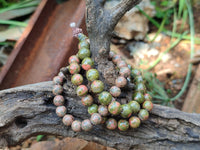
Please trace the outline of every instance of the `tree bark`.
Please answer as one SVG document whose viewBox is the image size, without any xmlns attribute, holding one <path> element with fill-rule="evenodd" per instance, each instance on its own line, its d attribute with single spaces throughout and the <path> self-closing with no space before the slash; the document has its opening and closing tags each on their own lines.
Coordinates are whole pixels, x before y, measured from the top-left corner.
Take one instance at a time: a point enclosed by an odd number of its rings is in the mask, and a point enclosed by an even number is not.
<svg viewBox="0 0 200 150">
<path fill-rule="evenodd" d="M 36 84 L 28 85 L 11 89 L 0 91 L 0 147 L 7 146 L 11 146 L 15 145 L 31 136 L 39 134 L 50 134 L 71 137 L 76 137 L 91 141 L 97 142 L 104 145 L 119 149 L 133 149 L 131 148 L 141 149 L 199 149 L 200 145 L 200 114 L 189 114 L 172 108 L 156 105 L 150 115 L 150 118 L 146 121 L 137 129 L 130 129 L 126 132 L 122 132 L 118 130 L 111 131 L 106 129 L 105 125 L 100 125 L 94 126 L 90 132 L 82 132 L 76 133 L 71 130 L 71 128 L 63 125 L 61 118 L 57 117 L 55 110 L 56 107 L 52 104 L 53 96 L 51 91 L 53 86 L 53 83 L 49 81 Z M 64 96 L 66 100 L 67 113 L 72 114 L 75 118 L 80 120 L 88 118 L 87 108 L 82 106 L 81 102 L 72 89 L 71 85 L 66 83 L 64 86 L 65 90 Z"/>
</svg>

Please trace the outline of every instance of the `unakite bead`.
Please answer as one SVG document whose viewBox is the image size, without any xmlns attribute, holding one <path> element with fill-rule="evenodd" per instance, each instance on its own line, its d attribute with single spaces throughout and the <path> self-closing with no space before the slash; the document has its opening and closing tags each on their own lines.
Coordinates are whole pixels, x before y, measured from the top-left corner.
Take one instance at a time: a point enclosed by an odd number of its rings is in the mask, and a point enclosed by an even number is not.
<svg viewBox="0 0 200 150">
<path fill-rule="evenodd" d="M 113 130 L 117 128 L 117 121 L 115 119 L 111 118 L 106 121 L 106 126 L 109 130 Z"/>
<path fill-rule="evenodd" d="M 90 131 L 92 129 L 92 125 L 90 120 L 88 119 L 84 120 L 83 120 L 81 124 L 81 126 L 82 130 L 86 131 Z"/>
<path fill-rule="evenodd" d="M 140 108 L 140 104 L 136 101 L 131 101 L 128 103 L 131 108 L 132 112 L 132 113 L 136 113 L 139 112 Z"/>
<path fill-rule="evenodd" d="M 83 96 L 87 94 L 88 92 L 88 88 L 84 85 L 79 85 L 76 90 L 77 95 L 79 96 Z"/>
<path fill-rule="evenodd" d="M 129 123 L 131 128 L 138 128 L 139 127 L 141 122 L 139 118 L 134 116 L 129 119 Z"/>
<path fill-rule="evenodd" d="M 90 57 L 91 53 L 89 49 L 84 47 L 82 48 L 78 51 L 78 57 L 81 59 L 83 59 L 87 57 Z"/>
<path fill-rule="evenodd" d="M 116 86 L 112 86 L 110 89 L 110 94 L 115 97 L 118 97 L 121 93 L 121 89 L 120 88 Z"/>
<path fill-rule="evenodd" d="M 153 103 L 150 101 L 145 101 L 142 106 L 143 108 L 149 111 L 151 111 L 153 108 Z"/>
<path fill-rule="evenodd" d="M 112 59 L 115 54 L 115 52 L 111 51 L 109 53 L 109 58 Z"/>
<path fill-rule="evenodd" d="M 62 84 L 63 82 L 63 78 L 59 76 L 55 76 L 53 79 L 53 83 L 56 84 Z"/>
<path fill-rule="evenodd" d="M 64 106 L 59 106 L 56 108 L 56 112 L 57 116 L 62 117 L 66 114 L 66 107 Z"/>
<path fill-rule="evenodd" d="M 116 115 L 120 114 L 122 110 L 121 105 L 120 103 L 116 101 L 112 101 L 109 105 L 108 108 L 109 112 L 114 115 Z"/>
<path fill-rule="evenodd" d="M 93 113 L 91 116 L 90 120 L 92 124 L 97 125 L 101 123 L 102 119 L 101 115 L 98 113 Z"/>
<path fill-rule="evenodd" d="M 123 67 L 121 68 L 120 69 L 119 74 L 122 76 L 126 77 L 130 76 L 131 72 L 131 70 L 127 67 Z"/>
<path fill-rule="evenodd" d="M 72 74 L 76 74 L 80 72 L 80 67 L 78 63 L 71 63 L 69 66 L 69 72 Z"/>
<path fill-rule="evenodd" d="M 117 64 L 117 62 L 122 60 L 120 55 L 114 55 L 112 59 L 113 63 L 116 64 Z"/>
<path fill-rule="evenodd" d="M 137 92 L 133 94 L 133 100 L 134 100 L 141 104 L 142 103 L 144 102 L 144 96 L 141 92 Z"/>
<path fill-rule="evenodd" d="M 71 57 L 70 55 L 68 62 L 70 63 L 68 64 L 74 63 L 78 63 L 79 65 L 80 61 L 79 59 L 76 55 L 72 55 Z"/>
<path fill-rule="evenodd" d="M 127 67 L 128 66 L 126 62 L 123 60 L 117 62 L 117 66 L 118 68 Z"/>
<path fill-rule="evenodd" d="M 144 84 L 142 83 L 138 83 L 137 85 L 136 83 L 135 90 L 139 92 L 144 93 L 146 92 L 146 88 Z"/>
<path fill-rule="evenodd" d="M 60 95 L 63 91 L 63 87 L 60 85 L 54 85 L 54 86 L 52 91 L 54 95 Z"/>
<path fill-rule="evenodd" d="M 149 112 L 145 109 L 141 109 L 138 114 L 138 117 L 143 121 L 147 120 L 149 117 Z"/>
<path fill-rule="evenodd" d="M 79 41 L 82 41 L 87 40 L 87 35 L 86 37 L 83 33 L 79 33 L 77 37 Z"/>
<path fill-rule="evenodd" d="M 123 87 L 125 87 L 127 83 L 127 81 L 123 76 L 119 76 L 115 81 L 116 86 L 120 88 Z"/>
<path fill-rule="evenodd" d="M 91 114 L 99 112 L 98 111 L 98 105 L 96 104 L 92 104 L 92 105 L 88 107 L 88 113 Z"/>
<path fill-rule="evenodd" d="M 144 93 L 144 97 L 145 101 L 151 101 L 152 100 L 152 96 L 151 98 L 150 94 L 146 93 L 145 95 Z"/>
<path fill-rule="evenodd" d="M 99 74 L 98 70 L 94 69 L 89 69 L 86 74 L 86 76 L 89 81 L 93 81 L 98 79 L 99 78 Z"/>
<path fill-rule="evenodd" d="M 131 72 L 131 77 L 134 78 L 137 76 L 141 75 L 141 71 L 138 69 L 132 69 Z"/>
<path fill-rule="evenodd" d="M 85 40 L 84 40 L 80 42 L 79 41 L 78 48 L 80 49 L 84 47 L 89 49 L 90 44 Z"/>
<path fill-rule="evenodd" d="M 98 98 L 100 103 L 103 105 L 107 105 L 111 102 L 112 98 L 112 95 L 108 92 L 104 91 L 100 93 Z"/>
<path fill-rule="evenodd" d="M 123 118 L 127 118 L 131 116 L 132 112 L 132 110 L 130 106 L 131 105 L 126 104 L 122 104 L 124 105 L 121 105 L 122 111 L 121 110 L 121 115 Z"/>
<path fill-rule="evenodd" d="M 122 119 L 118 121 L 118 128 L 120 131 L 124 131 L 128 130 L 129 126 L 129 122 L 125 120 Z"/>
<path fill-rule="evenodd" d="M 83 83 L 83 76 L 80 74 L 74 74 L 71 78 L 71 80 L 72 84 L 77 85 L 79 85 Z"/>
<path fill-rule="evenodd" d="M 61 95 L 56 95 L 53 100 L 54 105 L 57 106 L 62 106 L 64 103 L 64 97 Z"/>
<path fill-rule="evenodd" d="M 92 105 L 93 101 L 93 97 L 92 96 L 88 94 L 88 95 L 85 96 L 81 98 L 81 101 L 84 106 L 88 106 Z"/>
<path fill-rule="evenodd" d="M 107 116 L 108 114 L 108 110 L 107 106 L 100 105 L 98 108 L 98 113 L 102 116 Z"/>
<path fill-rule="evenodd" d="M 69 126 L 71 125 L 74 120 L 74 117 L 71 115 L 68 114 L 64 116 L 62 120 L 64 125 Z"/>
<path fill-rule="evenodd" d="M 144 83 L 143 77 L 140 75 L 135 77 L 135 82 L 136 84 L 140 83 Z"/>
<path fill-rule="evenodd" d="M 91 85 L 91 89 L 93 93 L 99 93 L 103 91 L 104 89 L 104 83 L 103 82 L 99 80 L 94 80 L 96 81 L 93 81 Z"/>
<path fill-rule="evenodd" d="M 81 122 L 77 120 L 76 120 L 74 121 L 73 121 L 71 126 L 72 130 L 76 132 L 80 132 L 81 130 Z"/>
<path fill-rule="evenodd" d="M 91 69 L 94 65 L 94 62 L 91 58 L 87 57 L 83 59 L 82 64 L 82 68 L 87 71 L 87 70 Z"/>
</svg>

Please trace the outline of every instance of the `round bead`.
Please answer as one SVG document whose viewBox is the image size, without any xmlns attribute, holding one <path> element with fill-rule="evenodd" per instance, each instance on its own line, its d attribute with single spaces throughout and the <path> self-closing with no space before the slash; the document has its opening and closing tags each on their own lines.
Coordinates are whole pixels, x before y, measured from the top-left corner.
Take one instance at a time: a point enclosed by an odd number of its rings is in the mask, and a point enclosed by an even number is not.
<svg viewBox="0 0 200 150">
<path fill-rule="evenodd" d="M 52 91 L 54 95 L 60 95 L 63 91 L 63 87 L 60 85 L 54 85 L 54 86 Z"/>
<path fill-rule="evenodd" d="M 109 58 L 112 59 L 115 54 L 115 52 L 111 51 L 109 53 Z"/>
<path fill-rule="evenodd" d="M 81 101 L 84 106 L 88 106 L 92 105 L 93 101 L 93 97 L 91 95 L 87 95 L 83 97 L 82 96 Z"/>
<path fill-rule="evenodd" d="M 110 89 L 110 94 L 115 97 L 118 97 L 121 93 L 121 89 L 120 88 L 116 86 L 112 86 Z"/>
<path fill-rule="evenodd" d="M 53 79 L 53 83 L 56 84 L 62 84 L 63 82 L 63 78 L 59 76 L 55 76 Z"/>
<path fill-rule="evenodd" d="M 127 83 L 127 81 L 124 77 L 120 76 L 116 79 L 115 83 L 117 87 L 122 88 L 120 87 L 125 87 L 125 86 Z"/>
<path fill-rule="evenodd" d="M 128 66 L 126 62 L 122 60 L 117 62 L 117 66 L 118 68 L 127 67 Z"/>
<path fill-rule="evenodd" d="M 91 58 L 87 57 L 83 59 L 82 64 L 82 68 L 87 71 L 87 70 L 91 69 L 94 65 L 94 62 Z"/>
<path fill-rule="evenodd" d="M 119 120 L 118 123 L 118 128 L 120 131 L 124 131 L 128 130 L 129 126 L 129 122 L 125 120 Z"/>
<path fill-rule="evenodd" d="M 144 84 L 142 83 L 138 83 L 137 85 L 136 83 L 135 90 L 139 92 L 144 93 L 146 92 L 146 88 Z"/>
<path fill-rule="evenodd" d="M 108 110 L 107 106 L 100 105 L 98 108 L 98 113 L 102 116 L 107 116 L 108 114 Z"/>
<path fill-rule="evenodd" d="M 113 63 L 116 64 L 117 64 L 117 62 L 122 60 L 120 55 L 114 55 L 112 59 Z"/>
<path fill-rule="evenodd" d="M 66 76 L 62 73 L 64 72 L 60 72 L 59 71 L 58 76 L 64 79 L 65 77 Z"/>
<path fill-rule="evenodd" d="M 153 103 L 150 101 L 145 101 L 142 106 L 143 108 L 149 111 L 151 111 L 153 108 Z"/>
<path fill-rule="evenodd" d="M 79 42 L 78 47 L 80 49 L 84 47 L 89 49 L 89 45 L 90 46 L 88 42 L 86 40 L 82 40 L 84 41 Z"/>
<path fill-rule="evenodd" d="M 106 126 L 109 130 L 113 130 L 117 128 L 117 121 L 115 119 L 111 118 L 106 121 Z"/>
<path fill-rule="evenodd" d="M 93 113 L 91 116 L 90 120 L 92 124 L 97 125 L 101 123 L 102 119 L 101 115 L 97 113 Z"/>
<path fill-rule="evenodd" d="M 108 108 L 109 112 L 114 115 L 117 115 L 121 113 L 122 109 L 121 108 L 121 104 L 120 103 L 116 101 L 112 101 L 109 105 Z"/>
<path fill-rule="evenodd" d="M 86 131 L 90 131 L 92 129 L 92 125 L 90 120 L 88 119 L 84 120 L 83 120 L 81 124 L 81 126 L 82 130 Z"/>
<path fill-rule="evenodd" d="M 71 80 L 72 84 L 77 85 L 78 85 L 82 84 L 83 80 L 83 76 L 80 74 L 74 74 L 71 78 Z"/>
<path fill-rule="evenodd" d="M 94 69 L 91 69 L 87 71 L 86 76 L 89 81 L 93 81 L 98 79 L 99 78 L 99 74 L 98 70 Z"/>
<path fill-rule="evenodd" d="M 98 105 L 96 104 L 92 104 L 92 105 L 88 107 L 88 113 L 91 114 L 99 112 L 98 111 Z"/>
<path fill-rule="evenodd" d="M 140 83 L 144 83 L 143 77 L 140 75 L 135 77 L 135 82 L 136 84 Z"/>
<path fill-rule="evenodd" d="M 137 92 L 133 94 L 133 100 L 134 100 L 141 104 L 142 103 L 144 102 L 144 96 L 141 92 Z"/>
<path fill-rule="evenodd" d="M 77 95 L 79 96 L 83 96 L 87 94 L 88 92 L 88 88 L 84 85 L 79 85 L 76 90 Z"/>
<path fill-rule="evenodd" d="M 81 41 L 87 40 L 87 35 L 86 37 L 83 33 L 79 33 L 77 36 L 78 40 Z"/>
<path fill-rule="evenodd" d="M 141 74 L 140 70 L 136 69 L 132 69 L 131 72 L 131 77 L 134 78 L 139 75 L 141 75 Z"/>
<path fill-rule="evenodd" d="M 131 70 L 127 67 L 124 67 L 120 68 L 119 74 L 122 76 L 126 77 L 130 76 Z"/>
<path fill-rule="evenodd" d="M 121 105 L 122 111 L 121 110 L 121 115 L 123 118 L 127 118 L 131 116 L 132 112 L 132 110 L 130 106 L 131 105 L 126 104 L 122 104 L 124 105 Z"/>
<path fill-rule="evenodd" d="M 147 120 L 149 118 L 149 114 L 147 110 L 145 109 L 141 109 L 139 112 L 138 117 L 143 121 Z"/>
<path fill-rule="evenodd" d="M 80 67 L 78 63 L 71 63 L 69 66 L 69 72 L 72 74 L 76 74 L 80 72 Z"/>
<path fill-rule="evenodd" d="M 80 61 L 79 59 L 76 55 L 72 55 L 71 57 L 70 55 L 68 62 L 70 63 L 68 64 L 74 63 L 78 63 L 79 65 Z"/>
<path fill-rule="evenodd" d="M 56 108 L 56 112 L 57 116 L 62 117 L 66 114 L 66 107 L 64 106 L 59 106 Z"/>
<path fill-rule="evenodd" d="M 129 120 L 129 123 L 131 128 L 138 128 L 139 127 L 141 122 L 139 118 L 137 117 L 133 117 L 135 116 L 131 117 Z"/>
<path fill-rule="evenodd" d="M 93 81 L 91 85 L 91 89 L 93 93 L 99 93 L 103 91 L 104 89 L 104 83 L 103 82 L 99 80 L 94 80 L 96 81 Z"/>
<path fill-rule="evenodd" d="M 80 132 L 81 130 L 81 122 L 76 120 L 74 121 L 73 121 L 71 126 L 72 130 L 76 132 Z"/>
<path fill-rule="evenodd" d="M 89 49 L 84 47 L 82 48 L 78 51 L 78 57 L 81 59 L 83 59 L 87 57 L 90 57 L 91 53 Z"/>
<path fill-rule="evenodd" d="M 136 113 L 139 112 L 140 108 L 140 104 L 136 101 L 130 101 L 129 104 L 130 108 L 131 106 L 132 113 Z"/>
<path fill-rule="evenodd" d="M 151 101 L 152 100 L 152 96 L 151 98 L 150 94 L 146 93 L 145 95 L 144 93 L 144 97 L 145 101 Z"/>
<path fill-rule="evenodd" d="M 108 92 L 104 91 L 100 93 L 98 98 L 100 103 L 103 105 L 107 105 L 111 102 L 112 98 L 112 95 Z"/>
<path fill-rule="evenodd" d="M 64 125 L 69 126 L 71 125 L 74 120 L 74 117 L 71 115 L 68 114 L 64 116 L 62 120 Z"/>
<path fill-rule="evenodd" d="M 56 95 L 53 100 L 54 105 L 57 106 L 62 106 L 64 103 L 64 97 L 61 95 Z"/>
</svg>

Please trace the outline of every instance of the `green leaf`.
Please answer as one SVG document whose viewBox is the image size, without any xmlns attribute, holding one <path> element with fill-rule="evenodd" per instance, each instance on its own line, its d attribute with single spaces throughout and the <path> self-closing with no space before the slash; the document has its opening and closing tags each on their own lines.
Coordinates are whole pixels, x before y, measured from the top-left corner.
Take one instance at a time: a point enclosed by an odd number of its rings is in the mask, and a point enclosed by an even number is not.
<svg viewBox="0 0 200 150">
<path fill-rule="evenodd" d="M 43 140 L 41 139 L 45 136 L 43 135 L 38 135 L 36 138 L 37 141 Z"/>
</svg>

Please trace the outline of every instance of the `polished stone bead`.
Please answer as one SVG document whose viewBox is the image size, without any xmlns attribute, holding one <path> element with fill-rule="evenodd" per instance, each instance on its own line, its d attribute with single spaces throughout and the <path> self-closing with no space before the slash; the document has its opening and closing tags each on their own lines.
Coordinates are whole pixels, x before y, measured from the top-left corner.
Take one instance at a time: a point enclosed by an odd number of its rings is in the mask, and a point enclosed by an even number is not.
<svg viewBox="0 0 200 150">
<path fill-rule="evenodd" d="M 141 104 L 142 103 L 144 102 L 144 96 L 141 92 L 137 92 L 133 94 L 133 100 L 134 100 Z"/>
<path fill-rule="evenodd" d="M 59 76 L 63 78 L 64 80 L 65 76 L 63 73 L 63 72 L 59 72 L 58 75 Z"/>
<path fill-rule="evenodd" d="M 90 120 L 92 124 L 97 125 L 101 123 L 102 119 L 101 115 L 98 113 L 93 113 L 91 116 Z"/>
<path fill-rule="evenodd" d="M 62 120 L 63 124 L 67 126 L 71 126 L 72 122 L 74 121 L 74 117 L 72 115 L 66 114 L 63 118 Z"/>
<path fill-rule="evenodd" d="M 79 41 L 83 41 L 87 40 L 88 37 L 82 33 L 79 33 L 77 37 Z"/>
<path fill-rule="evenodd" d="M 118 121 L 118 129 L 121 131 L 125 131 L 129 129 L 129 122 L 126 120 L 124 120 L 122 119 Z"/>
<path fill-rule="evenodd" d="M 74 63 L 78 63 L 79 65 L 80 61 L 79 59 L 76 55 L 72 55 L 71 57 L 70 55 L 68 62 L 70 63 L 68 64 Z"/>
<path fill-rule="evenodd" d="M 131 77 L 134 78 L 137 76 L 141 75 L 141 71 L 138 69 L 132 69 L 131 72 Z"/>
<path fill-rule="evenodd" d="M 71 126 L 72 130 L 76 132 L 80 132 L 81 130 L 81 122 L 77 120 L 76 120 L 74 121 L 73 121 Z"/>
<path fill-rule="evenodd" d="M 123 87 L 125 87 L 127 83 L 127 81 L 123 76 L 119 76 L 115 81 L 116 86 L 120 88 Z"/>
<path fill-rule="evenodd" d="M 87 71 L 87 70 L 91 69 L 94 65 L 94 62 L 91 58 L 87 57 L 83 59 L 82 64 L 83 65 L 81 65 L 83 69 Z"/>
<path fill-rule="evenodd" d="M 115 52 L 111 51 L 109 53 L 109 58 L 112 59 L 115 54 Z"/>
<path fill-rule="evenodd" d="M 83 131 L 90 131 L 92 129 L 92 125 L 90 120 L 88 119 L 84 120 L 83 120 L 81 124 L 81 127 Z"/>
<path fill-rule="evenodd" d="M 138 83 L 137 85 L 136 83 L 135 90 L 139 92 L 144 93 L 146 92 L 146 88 L 144 84 L 142 83 Z"/>
<path fill-rule="evenodd" d="M 92 96 L 88 94 L 88 95 L 85 96 L 81 98 L 81 101 L 84 106 L 89 106 L 93 104 L 93 97 Z"/>
<path fill-rule="evenodd" d="M 136 76 L 134 81 L 135 81 L 136 84 L 140 83 L 144 83 L 144 80 L 142 76 L 140 75 L 138 76 Z"/>
<path fill-rule="evenodd" d="M 74 74 L 71 78 L 71 80 L 72 84 L 77 85 L 81 85 L 83 82 L 83 76 L 80 74 Z"/>
<path fill-rule="evenodd" d="M 122 60 L 121 56 L 119 55 L 114 55 L 112 59 L 113 63 L 116 64 L 117 64 L 117 62 Z"/>
<path fill-rule="evenodd" d="M 56 95 L 53 100 L 54 105 L 57 106 L 62 106 L 64 103 L 64 97 L 61 95 Z"/>
<path fill-rule="evenodd" d="M 112 86 L 110 89 L 110 94 L 115 97 L 118 97 L 121 93 L 121 89 L 120 88 L 116 86 Z"/>
<path fill-rule="evenodd" d="M 139 112 L 140 108 L 140 104 L 136 101 L 131 101 L 128 103 L 130 106 L 133 114 L 134 113 L 137 114 L 135 113 Z"/>
<path fill-rule="evenodd" d="M 117 62 L 117 67 L 120 68 L 124 67 L 128 67 L 127 63 L 123 60 Z"/>
<path fill-rule="evenodd" d="M 140 119 L 140 120 L 144 121 L 148 119 L 149 117 L 149 112 L 145 109 L 141 109 L 139 112 L 138 116 Z"/>
<path fill-rule="evenodd" d="M 99 74 L 98 70 L 94 69 L 91 69 L 87 71 L 86 76 L 89 81 L 93 81 L 98 79 L 99 78 Z"/>
<path fill-rule="evenodd" d="M 88 92 L 88 88 L 84 85 L 79 85 L 76 90 L 77 95 L 80 96 L 85 96 Z"/>
<path fill-rule="evenodd" d="M 138 128 L 139 127 L 141 122 L 139 118 L 134 116 L 129 119 L 129 123 L 131 128 Z"/>
<path fill-rule="evenodd" d="M 98 113 L 102 116 L 107 116 L 108 114 L 108 110 L 107 106 L 100 105 L 98 108 Z"/>
<path fill-rule="evenodd" d="M 94 80 L 96 81 L 93 81 L 91 85 L 91 89 L 93 93 L 99 93 L 103 91 L 104 89 L 104 83 L 103 82 L 99 80 Z"/>
<path fill-rule="evenodd" d="M 64 106 L 59 106 L 56 108 L 56 112 L 57 116 L 62 117 L 66 114 L 66 107 Z"/>
<path fill-rule="evenodd" d="M 55 76 L 53 79 L 53 83 L 56 84 L 60 84 L 60 86 L 63 82 L 63 78 L 59 76 Z"/>
<path fill-rule="evenodd" d="M 113 115 L 117 115 L 121 113 L 122 110 L 121 105 L 120 103 L 116 101 L 112 101 L 109 105 L 108 108 L 109 112 Z"/>
<path fill-rule="evenodd" d="M 110 118 L 106 121 L 106 125 L 107 129 L 112 130 L 113 130 L 117 128 L 117 121 L 115 119 L 111 118 Z"/>
<path fill-rule="evenodd" d="M 123 67 L 121 68 L 120 69 L 119 73 L 121 76 L 128 77 L 129 77 L 131 73 L 131 70 L 127 67 Z"/>
<path fill-rule="evenodd" d="M 89 49 L 90 45 L 87 41 L 88 40 L 84 40 L 80 42 L 79 41 L 78 48 L 80 49 L 84 47 Z"/>
<path fill-rule="evenodd" d="M 153 103 L 152 102 L 148 100 L 149 101 L 145 101 L 142 106 L 143 108 L 149 111 L 151 111 L 153 108 Z"/>
<path fill-rule="evenodd" d="M 52 91 L 54 95 L 60 95 L 63 91 L 63 87 L 60 85 L 55 85 L 54 84 L 53 89 Z"/>
<path fill-rule="evenodd" d="M 121 105 L 122 111 L 121 110 L 121 115 L 123 118 L 127 118 L 131 116 L 132 112 L 132 110 L 130 106 L 131 105 L 126 104 L 122 104 L 124 105 Z"/>
<path fill-rule="evenodd" d="M 151 101 L 152 99 L 153 98 L 149 95 L 151 94 L 145 93 L 144 96 L 145 101 Z"/>
<path fill-rule="evenodd" d="M 91 114 L 99 112 L 98 111 L 98 105 L 96 104 L 92 104 L 92 105 L 88 107 L 88 113 Z"/>
<path fill-rule="evenodd" d="M 72 74 L 76 74 L 80 72 L 80 67 L 78 63 L 71 63 L 69 66 L 69 72 Z"/>
<path fill-rule="evenodd" d="M 104 91 L 100 93 L 98 98 L 100 103 L 103 105 L 108 105 L 111 101 L 112 100 L 112 96 L 109 92 L 105 91 Z"/>
<path fill-rule="evenodd" d="M 87 57 L 90 57 L 91 53 L 89 49 L 84 47 L 80 49 L 79 49 L 78 53 L 78 57 L 81 59 L 83 59 Z"/>
</svg>

